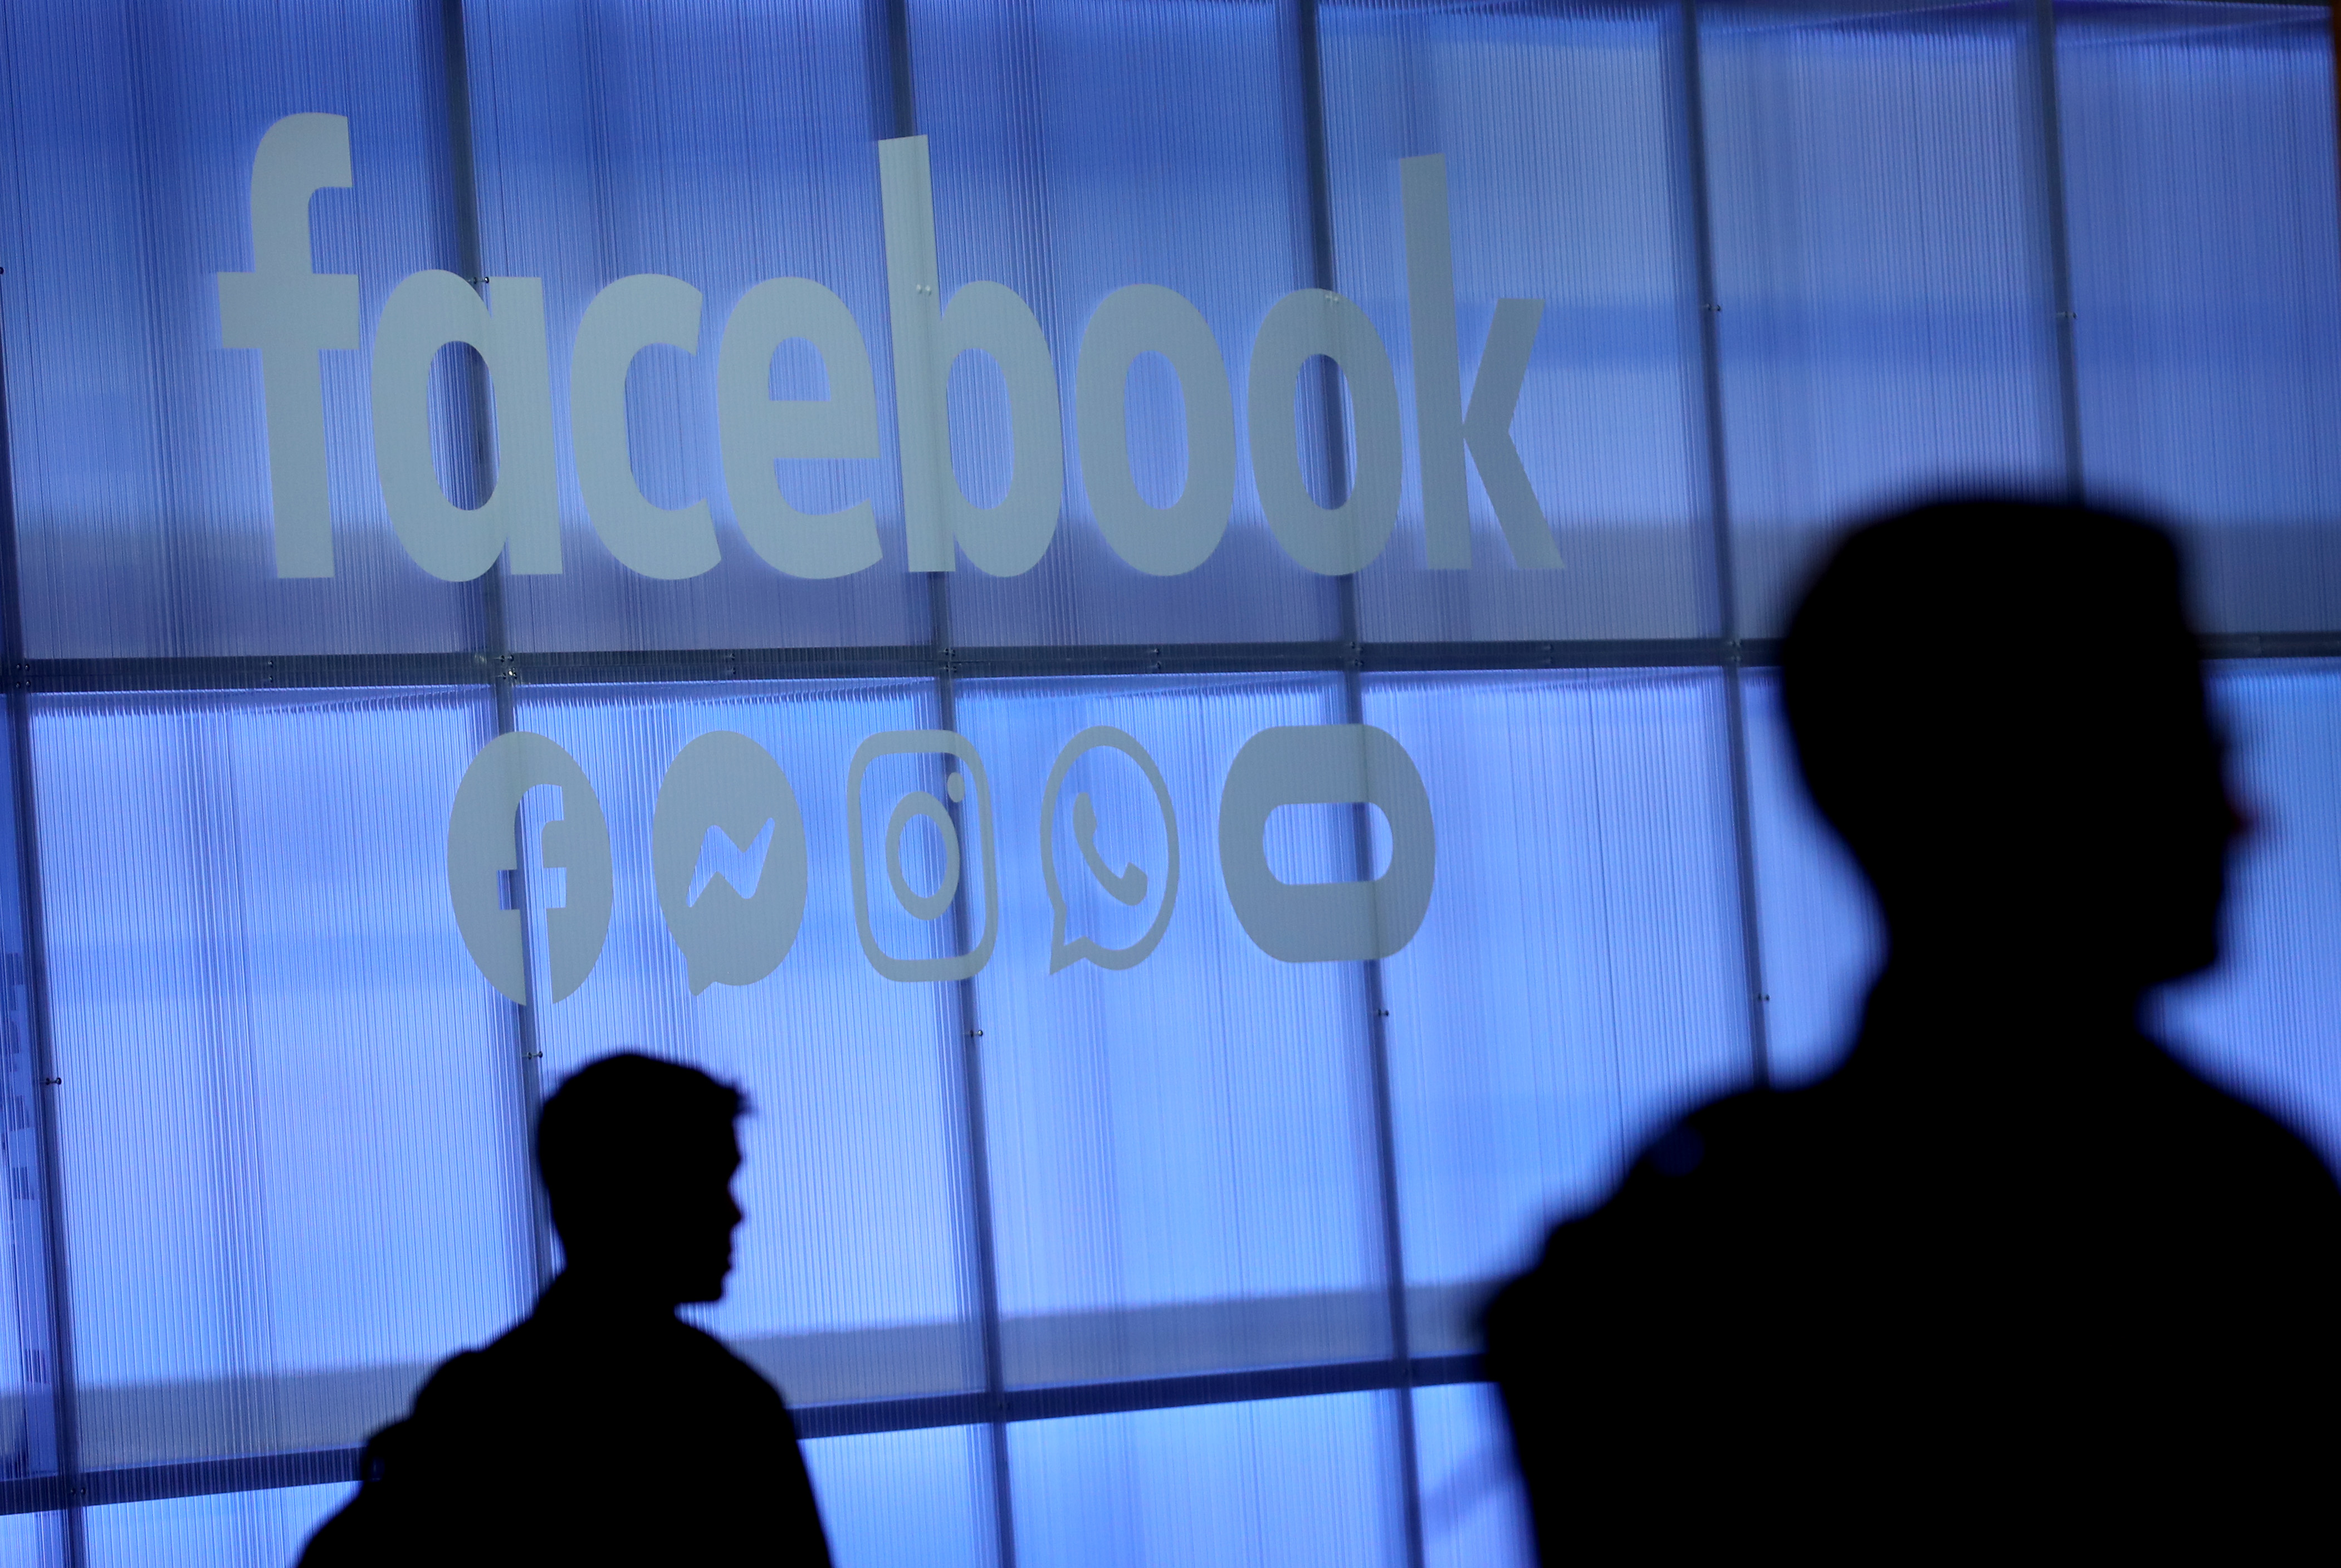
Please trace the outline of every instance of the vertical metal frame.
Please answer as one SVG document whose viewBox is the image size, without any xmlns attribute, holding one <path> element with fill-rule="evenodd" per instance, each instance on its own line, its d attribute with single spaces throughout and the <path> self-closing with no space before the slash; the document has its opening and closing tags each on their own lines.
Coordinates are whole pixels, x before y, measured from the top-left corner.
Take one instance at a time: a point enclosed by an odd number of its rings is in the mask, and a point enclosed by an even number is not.
<svg viewBox="0 0 2341 1568">
<path fill-rule="evenodd" d="M 523 819 L 515 819 L 517 843 L 512 883 L 522 912 L 523 964 L 529 1000 L 507 1003 L 517 1146 L 509 1155 L 515 1190 L 510 1195 L 520 1210 L 518 1275 L 533 1300 L 554 1275 L 553 1236 L 548 1201 L 534 1173 L 533 1134 L 543 1097 L 537 1022 L 538 965 L 530 893 L 531 847 Z M 453 268 L 476 289 L 487 284 L 480 223 L 470 89 L 470 57 L 464 0 L 440 0 L 440 21 L 450 202 L 444 242 L 453 250 Z M 514 690 L 519 680 L 512 660 L 504 609 L 505 563 L 502 556 L 478 581 L 481 653 L 491 663 L 493 734 L 500 738 L 516 729 Z M 467 453 L 473 484 L 482 491 L 491 487 L 496 463 L 491 397 L 484 372 L 476 362 L 455 416 L 470 421 Z"/>
<path fill-rule="evenodd" d="M 2030 66 L 2033 152 L 2037 161 L 2035 186 L 2039 237 L 2046 253 L 2055 353 L 2061 482 L 2066 500 L 2077 505 L 2085 499 L 2086 483 L 2077 359 L 2077 314 L 2073 292 L 2058 88 L 2055 0 L 2032 0 L 2027 42 Z"/>
<path fill-rule="evenodd" d="M 65 1568 L 84 1568 L 86 1543 L 66 1226 L 63 1208 L 59 1090 L 49 1007 L 35 782 L 31 757 L 33 693 L 26 670 L 6 402 L 5 300 L 0 298 L 0 656 L 7 673 L 7 792 L 15 860 L 15 913 L 21 928 L 13 935 L 0 928 L 0 943 L 13 943 L 0 984 L 0 1109 L 10 1133 L 5 1208 L 20 1336 L 26 1340 L 25 1384 L 47 1384 L 47 1453 L 28 1452 L 28 1460 L 49 1462 L 65 1503 L 57 1518 Z M 15 1133 L 32 1134 L 31 1158 L 19 1162 Z M 26 1401 L 27 1451 L 35 1445 L 33 1400 Z M 33 1235 L 20 1234 L 18 1224 L 30 1220 Z"/>
<path fill-rule="evenodd" d="M 978 978 L 970 975 L 952 983 L 941 1010 L 946 1032 L 946 1103 L 955 1107 L 961 1193 L 957 1219 L 962 1252 L 963 1287 L 973 1311 L 984 1422 L 984 1465 L 994 1568 L 1016 1568 L 1017 1550 L 990 1156 Z M 908 0 L 864 0 L 864 24 L 875 141 L 920 134 Z M 927 574 L 930 655 L 933 658 L 932 695 L 937 728 L 956 732 L 958 726 L 957 676 L 952 659 L 951 572 Z M 962 877 L 949 908 L 955 939 L 963 951 L 970 940 L 970 909 L 975 878 Z M 968 842 L 963 805 L 944 794 L 945 809 L 962 846 Z M 997 909 L 985 910 L 986 919 L 998 919 Z"/>
<path fill-rule="evenodd" d="M 1676 125 L 1682 150 L 1681 194 L 1690 223 L 1698 364 L 1698 442 L 1709 530 L 1718 630 L 1726 650 L 1723 674 L 1736 886 L 1740 928 L 1751 1079 L 1758 1086 L 1769 1087 L 1771 1077 L 1767 989 L 1764 973 L 1744 692 L 1745 646 L 1741 634 L 1719 341 L 1720 302 L 1716 283 L 1704 104 L 1699 0 L 1680 0 Z"/>
<path fill-rule="evenodd" d="M 1406 1568 L 1424 1568 L 1425 1549 L 1410 1307 L 1390 1062 L 1387 998 L 1380 960 L 1368 959 L 1357 965 L 1365 1044 L 1380 1258 L 1393 1384 L 1390 1391 L 1401 1539 Z M 1332 204 L 1319 0 L 1279 0 L 1280 63 L 1287 72 L 1287 113 L 1302 156 L 1292 184 L 1297 196 L 1294 226 L 1304 267 L 1300 286 L 1338 293 L 1338 258 Z M 1329 362 L 1322 366 L 1316 397 L 1321 463 L 1330 494 L 1346 494 L 1352 477 L 1348 471 L 1349 432 L 1338 371 Z M 1345 723 L 1367 722 L 1362 678 L 1364 630 L 1356 576 L 1335 579 L 1340 640 L 1350 652 L 1340 670 Z M 1351 808 L 1353 869 L 1361 879 L 1372 874 L 1371 809 L 1360 803 Z"/>
</svg>

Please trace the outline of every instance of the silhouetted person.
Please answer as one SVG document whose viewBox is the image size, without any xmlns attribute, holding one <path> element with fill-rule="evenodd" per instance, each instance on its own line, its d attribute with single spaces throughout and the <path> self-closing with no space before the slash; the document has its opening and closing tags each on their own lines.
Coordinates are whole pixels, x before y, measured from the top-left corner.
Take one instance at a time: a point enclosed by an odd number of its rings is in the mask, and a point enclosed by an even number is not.
<svg viewBox="0 0 2341 1568">
<path fill-rule="evenodd" d="M 1785 640 L 1781 680 L 1808 786 L 1878 892 L 1888 948 L 1852 1053 L 1832 1077 L 1794 1092 L 1745 1092 L 1697 1110 L 1647 1147 L 1607 1205 L 1551 1232 L 1539 1264 L 1501 1293 L 1486 1315 L 1489 1368 L 1501 1385 L 1545 1562 L 1774 1550 L 1893 1560 L 1946 1544 L 1996 1557 L 2061 1550 L 2253 1558 L 2253 1536 L 2341 1540 L 2341 1193 L 2315 1153 L 2280 1123 L 2201 1081 L 2140 1031 L 2144 994 L 2216 961 L 2227 850 L 2236 831 L 2170 543 L 2143 524 L 2076 510 L 1984 501 L 1923 508 L 1852 535 L 1809 590 Z"/>
<path fill-rule="evenodd" d="M 675 1317 L 678 1304 L 719 1300 L 732 1265 L 732 1234 L 742 1217 L 729 1187 L 741 1161 L 734 1124 L 745 1108 L 739 1091 L 689 1067 L 629 1054 L 602 1058 L 570 1077 L 542 1108 L 535 1153 L 567 1262 L 530 1317 L 483 1350 L 458 1355 L 441 1366 L 417 1395 L 412 1414 L 369 1440 L 359 1495 L 311 1539 L 302 1568 L 496 1564 L 772 1564 L 778 1568 L 827 1568 L 826 1541 L 788 1411 L 773 1386 L 715 1339 Z"/>
</svg>

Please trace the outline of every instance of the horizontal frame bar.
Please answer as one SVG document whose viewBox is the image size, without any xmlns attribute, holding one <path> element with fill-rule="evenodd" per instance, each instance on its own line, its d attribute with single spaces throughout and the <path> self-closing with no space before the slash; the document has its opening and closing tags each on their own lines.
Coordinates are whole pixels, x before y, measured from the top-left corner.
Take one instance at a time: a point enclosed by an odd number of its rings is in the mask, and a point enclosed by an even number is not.
<svg viewBox="0 0 2341 1568">
<path fill-rule="evenodd" d="M 25 660 L 15 669 L 19 687 L 44 693 L 276 690 L 317 690 L 494 684 L 691 683 L 732 680 L 927 679 L 942 670 L 961 679 L 1362 670 L 1381 672 L 1766 666 L 1778 662 L 1779 640 L 1713 638 L 1526 641 L 1236 643 L 1056 646 L 934 650 L 924 646 L 511 654 L 461 653 Z M 1394 1361 L 1363 1361 L 1009 1390 L 995 1398 L 979 1392 L 807 1405 L 794 1412 L 801 1437 L 814 1438 L 1066 1417 L 1479 1381 L 1476 1356 L 1416 1357 L 1404 1381 Z M 56 1475 L 0 1479 L 0 1515 L 354 1481 L 360 1448 L 350 1446 L 85 1471 L 76 1489 Z M 2202 640 L 2206 657 L 2217 661 L 2341 658 L 2341 632 L 2212 634 Z"/>
<path fill-rule="evenodd" d="M 1288 671 L 1496 670 L 1726 665 L 1748 655 L 1717 638 L 1535 641 L 1204 643 L 960 648 L 939 650 L 923 645 L 844 648 L 628 650 L 492 654 L 473 652 L 25 660 L 13 672 L 21 688 L 38 692 L 115 692 L 184 690 L 348 689 L 489 684 L 663 683 L 748 680 L 960 679 L 1178 673 L 1272 673 Z"/>
<path fill-rule="evenodd" d="M 1693 638 L 1501 641 L 1211 643 L 1006 647 L 936 650 L 921 645 L 840 648 L 642 650 L 491 654 L 473 652 L 25 660 L 14 672 L 20 688 L 41 693 L 98 693 L 180 690 L 327 690 L 495 684 L 690 683 L 736 680 L 932 679 L 941 673 L 959 680 L 1204 673 L 1228 674 L 1358 670 L 1380 673 L 1626 668 L 1764 667 L 1778 663 L 1778 639 Z M 2202 639 L 2206 658 L 2220 660 L 2341 657 L 2341 631 L 2216 634 Z"/>
<path fill-rule="evenodd" d="M 792 1410 L 800 1438 L 807 1439 L 1041 1420 L 1480 1382 L 1479 1358 L 1469 1354 L 1412 1358 L 1405 1377 L 1395 1360 L 1370 1360 L 1117 1381 L 1012 1388 L 995 1397 L 978 1391 L 903 1398 L 811 1404 Z M 76 1489 L 55 1475 L 0 1480 L 0 1515 L 55 1511 L 72 1503 L 86 1507 L 355 1481 L 362 1448 L 354 1445 L 85 1471 Z"/>
</svg>

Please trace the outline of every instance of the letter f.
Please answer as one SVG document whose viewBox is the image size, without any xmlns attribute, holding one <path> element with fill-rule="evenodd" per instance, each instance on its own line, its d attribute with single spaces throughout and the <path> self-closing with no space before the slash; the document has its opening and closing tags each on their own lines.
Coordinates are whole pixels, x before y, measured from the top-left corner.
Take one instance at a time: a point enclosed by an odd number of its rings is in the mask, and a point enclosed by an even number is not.
<svg viewBox="0 0 2341 1568">
<path fill-rule="evenodd" d="M 1402 203 L 1425 532 L 1429 565 L 1434 569 L 1468 570 L 1472 563 L 1465 452 L 1476 459 L 1488 496 L 1518 566 L 1529 569 L 1559 569 L 1563 564 L 1509 432 L 1543 308 L 1541 301 L 1499 300 L 1467 411 L 1462 403 L 1446 173 L 1443 157 L 1435 154 L 1401 160 Z"/>
<path fill-rule="evenodd" d="M 254 271 L 217 273 L 224 346 L 260 350 L 264 392 L 276 568 L 279 577 L 331 577 L 334 568 L 322 390 L 317 353 L 323 349 L 354 350 L 360 346 L 358 280 L 352 274 L 315 274 L 312 270 L 308 200 L 317 189 L 353 185 L 347 120 L 342 115 L 311 113 L 286 116 L 269 127 L 254 156 L 250 189 Z"/>
</svg>

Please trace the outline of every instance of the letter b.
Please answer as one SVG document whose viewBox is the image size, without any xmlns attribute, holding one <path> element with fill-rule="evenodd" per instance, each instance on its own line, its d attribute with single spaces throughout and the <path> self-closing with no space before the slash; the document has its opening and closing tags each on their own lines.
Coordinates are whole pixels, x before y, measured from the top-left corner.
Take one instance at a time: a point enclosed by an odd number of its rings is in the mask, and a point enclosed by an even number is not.
<svg viewBox="0 0 2341 1568">
<path fill-rule="evenodd" d="M 1063 451 L 1055 375 L 1048 344 L 1031 311 L 1011 290 L 995 282 L 971 282 L 955 293 L 947 311 L 940 309 L 927 139 L 909 136 L 879 144 L 908 564 L 915 572 L 954 570 L 954 540 L 979 569 L 995 576 L 1019 575 L 1037 563 L 1052 538 L 1063 495 Z M 951 464 L 947 397 L 949 373 L 960 353 L 987 352 L 998 363 L 1008 389 L 1012 428 L 1013 466 L 1008 494 L 993 508 L 977 508 L 961 492 Z"/>
</svg>

